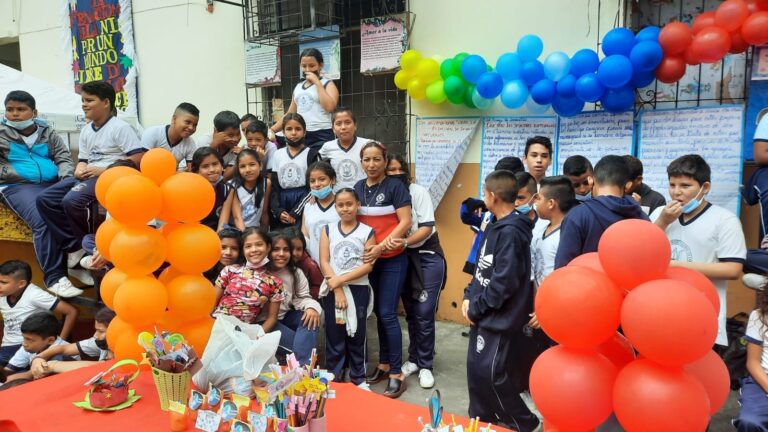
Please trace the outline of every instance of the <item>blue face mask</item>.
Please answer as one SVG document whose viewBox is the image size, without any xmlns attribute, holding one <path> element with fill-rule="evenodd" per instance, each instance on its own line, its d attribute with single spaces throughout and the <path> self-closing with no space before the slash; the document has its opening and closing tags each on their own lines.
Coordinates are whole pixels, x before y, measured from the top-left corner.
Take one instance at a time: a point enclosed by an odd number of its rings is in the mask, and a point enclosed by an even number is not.
<svg viewBox="0 0 768 432">
<path fill-rule="evenodd" d="M 318 190 L 311 190 L 310 193 L 317 199 L 324 199 L 329 196 L 332 192 L 332 186 L 328 185 Z"/>
<path fill-rule="evenodd" d="M 582 202 L 592 199 L 592 193 L 591 191 L 584 195 L 576 194 L 575 193 L 575 197 L 577 201 Z"/>
<path fill-rule="evenodd" d="M 2 123 L 14 129 L 19 130 L 23 130 L 28 128 L 35 123 L 34 118 L 22 121 L 12 121 L 4 118 Z"/>
<path fill-rule="evenodd" d="M 701 199 L 702 197 L 703 199 L 703 187 L 698 194 L 697 193 L 696 197 L 687 203 L 682 207 L 682 213 L 684 214 L 688 214 L 692 212 L 698 208 L 701 204 Z M 701 194 L 701 198 L 699 196 Z"/>
<path fill-rule="evenodd" d="M 532 205 L 531 204 L 534 200 L 536 196 L 534 195 L 529 202 L 526 203 L 517 207 L 516 210 L 519 213 L 525 215 L 529 214 L 533 209 Z"/>
</svg>

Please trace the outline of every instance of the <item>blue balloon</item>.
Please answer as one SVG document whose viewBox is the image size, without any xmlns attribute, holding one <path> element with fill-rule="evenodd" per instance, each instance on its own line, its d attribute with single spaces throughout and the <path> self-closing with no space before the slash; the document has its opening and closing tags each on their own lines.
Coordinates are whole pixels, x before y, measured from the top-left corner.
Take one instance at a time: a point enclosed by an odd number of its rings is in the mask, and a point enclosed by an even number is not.
<svg viewBox="0 0 768 432">
<path fill-rule="evenodd" d="M 606 56 L 619 55 L 628 56 L 635 43 L 635 37 L 632 31 L 626 28 L 621 27 L 615 28 L 606 33 L 602 42 L 602 51 Z"/>
<path fill-rule="evenodd" d="M 476 83 L 482 74 L 487 71 L 487 65 L 484 59 L 478 55 L 469 55 L 461 62 L 461 73 L 465 80 L 471 83 Z"/>
<path fill-rule="evenodd" d="M 641 30 L 636 34 L 635 39 L 637 42 L 646 41 L 657 41 L 659 34 L 661 30 L 658 26 L 648 26 Z"/>
<path fill-rule="evenodd" d="M 642 71 L 636 70 L 633 72 L 633 76 L 629 84 L 632 88 L 643 88 L 651 84 L 656 79 L 655 75 L 655 71 Z"/>
<path fill-rule="evenodd" d="M 522 65 L 522 61 L 516 53 L 505 53 L 497 59 L 496 70 L 506 81 L 514 80 L 519 78 Z"/>
<path fill-rule="evenodd" d="M 631 80 L 633 72 L 632 64 L 628 58 L 622 55 L 613 55 L 603 59 L 598 68 L 597 76 L 601 83 L 608 88 L 619 88 L 624 86 Z"/>
<path fill-rule="evenodd" d="M 600 82 L 595 73 L 592 73 L 581 76 L 576 82 L 575 87 L 576 96 L 580 99 L 586 102 L 595 102 L 601 98 L 605 91 L 604 87 Z"/>
<path fill-rule="evenodd" d="M 635 90 L 628 86 L 627 86 L 616 89 L 608 89 L 600 100 L 603 107 L 606 111 L 613 113 L 621 113 L 630 110 L 634 107 L 635 97 Z"/>
<path fill-rule="evenodd" d="M 545 78 L 539 81 L 532 86 L 530 90 L 531 98 L 537 103 L 541 105 L 551 104 L 557 93 L 556 84 L 551 80 Z"/>
<path fill-rule="evenodd" d="M 566 53 L 557 51 L 549 54 L 546 58 L 543 64 L 545 75 L 548 79 L 556 82 L 558 81 L 567 75 L 570 69 L 570 60 Z"/>
<path fill-rule="evenodd" d="M 522 106 L 526 102 L 529 93 L 528 88 L 521 80 L 513 80 L 506 83 L 503 88 L 500 97 L 502 103 L 508 108 L 514 109 Z"/>
<path fill-rule="evenodd" d="M 570 73 L 577 78 L 581 77 L 583 75 L 597 71 L 600 62 L 598 54 L 594 50 L 588 49 L 581 49 L 574 54 L 571 59 L 571 64 Z"/>
<path fill-rule="evenodd" d="M 567 75 L 557 83 L 557 91 L 558 95 L 567 98 L 571 98 L 575 96 L 575 85 L 577 80 L 575 76 L 571 75 Z"/>
<path fill-rule="evenodd" d="M 585 102 L 575 97 L 569 98 L 557 96 L 552 103 L 552 107 L 555 112 L 559 115 L 565 117 L 570 117 L 578 114 L 582 112 Z"/>
<path fill-rule="evenodd" d="M 492 71 L 490 72 L 486 72 L 481 75 L 477 82 L 476 90 L 483 98 L 490 99 L 496 98 L 501 93 L 504 83 L 502 76 L 498 72 Z"/>
<path fill-rule="evenodd" d="M 634 69 L 645 71 L 654 70 L 660 63 L 664 54 L 662 48 L 658 42 L 654 41 L 641 41 L 634 46 L 630 53 L 630 60 Z"/>
<path fill-rule="evenodd" d="M 520 77 L 529 87 L 544 78 L 544 71 L 542 63 L 536 60 L 532 61 L 524 62 L 521 70 Z"/>
<path fill-rule="evenodd" d="M 479 94 L 476 88 L 472 95 L 472 101 L 476 107 L 476 108 L 481 109 L 487 109 L 493 104 L 493 99 L 485 98 Z"/>
<path fill-rule="evenodd" d="M 518 55 L 523 62 L 536 60 L 543 52 L 543 42 L 539 36 L 533 35 L 526 35 L 519 40 L 517 47 L 517 51 Z"/>
<path fill-rule="evenodd" d="M 530 96 L 526 101 L 525 105 L 530 114 L 543 114 L 547 112 L 550 108 L 549 104 L 545 105 L 541 105 L 536 103 Z"/>
</svg>

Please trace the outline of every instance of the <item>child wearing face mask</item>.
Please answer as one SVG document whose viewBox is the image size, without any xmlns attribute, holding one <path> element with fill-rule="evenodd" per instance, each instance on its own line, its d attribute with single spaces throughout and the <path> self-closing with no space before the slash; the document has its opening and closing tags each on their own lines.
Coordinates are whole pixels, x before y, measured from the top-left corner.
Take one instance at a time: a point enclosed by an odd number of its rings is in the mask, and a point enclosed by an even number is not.
<svg viewBox="0 0 768 432">
<path fill-rule="evenodd" d="M 311 194 L 314 198 L 313 202 L 308 203 L 305 209 L 301 226 L 301 230 L 307 241 L 307 252 L 315 262 L 320 263 L 319 243 L 322 230 L 327 224 L 339 222 L 339 216 L 334 207 L 336 177 L 336 173 L 328 161 L 320 161 L 315 163 L 309 168 L 308 177 Z"/>
<path fill-rule="evenodd" d="M 563 165 L 563 174 L 571 180 L 575 193 L 576 201 L 583 202 L 592 198 L 592 191 L 594 184 L 593 166 L 587 158 L 581 155 L 574 155 L 567 158 Z"/>
<path fill-rule="evenodd" d="M 280 229 L 292 226 L 300 222 L 304 208 L 310 197 L 307 179 L 308 167 L 319 158 L 317 151 L 305 146 L 306 126 L 304 118 L 298 114 L 290 112 L 283 117 L 282 123 L 287 145 L 275 152 L 272 164 L 272 179 L 271 183 L 273 190 L 270 207 L 272 216 L 271 225 L 272 229 Z"/>
<path fill-rule="evenodd" d="M 686 267 L 700 272 L 709 278 L 717 289 L 720 299 L 719 324 L 716 344 L 728 346 L 728 342 L 725 330 L 726 318 L 726 293 L 727 281 L 736 279 L 740 276 L 747 253 L 741 224 L 738 217 L 724 208 L 706 201 L 706 196 L 711 188 L 711 171 L 709 166 L 701 156 L 692 154 L 683 156 L 671 162 L 667 169 L 669 184 L 670 203 L 652 213 L 651 220 L 664 230 L 672 246 L 672 266 Z"/>
</svg>

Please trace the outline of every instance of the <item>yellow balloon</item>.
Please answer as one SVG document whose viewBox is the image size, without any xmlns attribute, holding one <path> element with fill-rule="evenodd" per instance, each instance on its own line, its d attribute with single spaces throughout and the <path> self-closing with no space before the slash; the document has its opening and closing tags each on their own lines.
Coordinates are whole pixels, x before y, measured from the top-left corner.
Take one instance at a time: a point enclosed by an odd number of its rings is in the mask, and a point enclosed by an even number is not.
<svg viewBox="0 0 768 432">
<path fill-rule="evenodd" d="M 411 98 L 415 100 L 420 100 L 426 98 L 426 86 L 419 78 L 415 78 L 410 81 L 408 88 L 408 93 Z"/>
<path fill-rule="evenodd" d="M 417 78 L 423 83 L 427 85 L 439 79 L 440 79 L 440 64 L 435 60 L 431 58 L 426 58 L 428 59 L 423 59 L 418 63 L 416 73 Z"/>
<path fill-rule="evenodd" d="M 404 70 L 400 70 L 395 74 L 394 78 L 394 82 L 397 88 L 402 90 L 406 90 L 411 79 L 414 77 L 412 73 Z"/>
<path fill-rule="evenodd" d="M 422 58 L 422 55 L 416 50 L 411 49 L 406 51 L 401 55 L 400 62 L 401 69 L 406 70 L 414 70 L 417 66 L 419 62 Z"/>
</svg>

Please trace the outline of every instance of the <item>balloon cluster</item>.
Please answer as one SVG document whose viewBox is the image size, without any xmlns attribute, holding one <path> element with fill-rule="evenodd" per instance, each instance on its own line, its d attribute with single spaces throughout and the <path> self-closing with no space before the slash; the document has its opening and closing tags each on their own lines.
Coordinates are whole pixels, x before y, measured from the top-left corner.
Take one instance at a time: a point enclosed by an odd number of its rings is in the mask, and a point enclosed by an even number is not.
<svg viewBox="0 0 768 432">
<path fill-rule="evenodd" d="M 152 149 L 143 156 L 140 171 L 127 167 L 114 167 L 107 170 L 99 177 L 95 187 L 97 199 L 107 210 L 110 216 L 96 231 L 96 247 L 100 254 L 115 265 L 108 271 L 101 282 L 100 291 L 103 302 L 118 314 L 108 326 L 107 337 L 108 344 L 118 359 L 129 358 L 141 360 L 142 349 L 137 342 L 138 334 L 144 331 L 155 332 L 155 327 L 184 334 L 193 347 L 201 354 L 208 340 L 213 323 L 210 313 L 215 305 L 216 293 L 214 287 L 201 273 L 209 269 L 219 260 L 220 242 L 216 233 L 198 222 L 209 213 L 214 204 L 215 195 L 210 183 L 201 176 L 191 173 L 176 173 L 176 160 L 168 150 Z M 166 223 L 162 228 L 156 229 L 146 225 L 156 217 Z M 153 275 L 166 262 L 170 264 L 156 279 Z"/>
<path fill-rule="evenodd" d="M 548 276 L 537 292 L 535 310 L 543 331 L 561 345 L 548 349 L 534 363 L 530 377 L 531 395 L 551 430 L 583 431 L 592 430 L 604 422 L 613 411 L 626 431 L 704 431 L 710 418 L 726 401 L 730 388 L 729 373 L 724 363 L 712 349 L 718 330 L 719 298 L 715 287 L 706 277 L 695 271 L 678 267 L 668 267 L 671 255 L 670 245 L 663 231 L 648 221 L 626 220 L 613 225 L 603 234 L 596 253 L 585 254 Z M 625 337 L 616 332 L 620 324 Z M 640 353 L 635 359 L 634 350 Z"/>
<path fill-rule="evenodd" d="M 726 0 L 716 10 L 702 13 L 693 20 L 692 26 L 679 22 L 668 23 L 659 33 L 658 40 L 665 54 L 656 72 L 656 76 L 659 81 L 667 83 L 676 82 L 684 76 L 687 65 L 694 65 L 719 62 L 728 53 L 742 53 L 751 45 L 760 45 L 768 43 L 768 0 Z"/>
<path fill-rule="evenodd" d="M 540 36 L 526 35 L 518 41 L 516 52 L 508 52 L 499 57 L 493 69 L 482 56 L 462 52 L 450 59 L 425 58 L 416 50 L 405 50 L 400 59 L 401 70 L 394 75 L 395 85 L 417 100 L 424 99 L 436 104 L 446 101 L 479 109 L 489 109 L 497 97 L 506 108 L 516 109 L 524 105 L 534 114 L 546 112 L 550 107 L 560 116 L 569 117 L 580 113 L 586 104 L 599 102 L 606 111 L 616 113 L 632 110 L 635 100 L 635 90 L 650 85 L 655 79 L 667 83 L 676 82 L 685 75 L 686 66 L 720 61 L 727 53 L 743 53 L 749 46 L 768 43 L 768 0 L 726 0 L 713 12 L 705 12 L 695 19 L 692 28 L 682 22 L 672 22 L 661 29 L 655 26 L 647 27 L 636 34 L 626 28 L 615 28 L 606 33 L 602 41 L 603 59 L 592 49 L 581 49 L 569 58 L 565 52 L 552 52 L 540 61 L 544 46 Z"/>
</svg>

